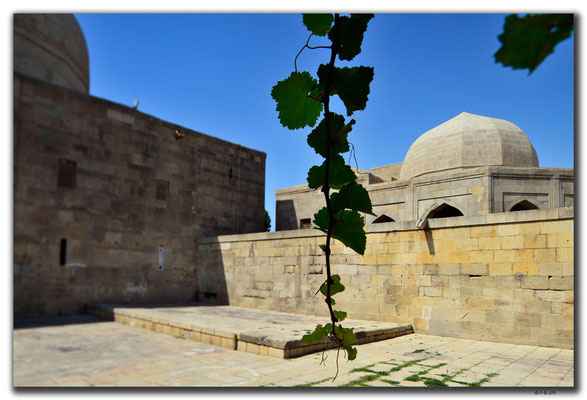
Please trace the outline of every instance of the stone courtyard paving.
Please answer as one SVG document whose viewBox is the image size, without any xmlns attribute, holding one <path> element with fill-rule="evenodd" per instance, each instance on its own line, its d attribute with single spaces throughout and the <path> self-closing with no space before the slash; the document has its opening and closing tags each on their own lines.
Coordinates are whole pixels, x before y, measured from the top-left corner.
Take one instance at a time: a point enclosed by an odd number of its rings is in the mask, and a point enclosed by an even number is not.
<svg viewBox="0 0 587 400">
<path fill-rule="evenodd" d="M 268 386 L 272 387 L 313 386 L 436 387 L 440 386 L 469 387 L 511 387 L 516 386 L 539 387 L 572 387 L 574 382 L 573 351 L 569 350 L 412 334 L 383 341 L 360 345 L 357 359 L 348 363 L 341 356 L 337 380 L 331 382 L 336 370 L 336 350 L 326 351 L 324 365 L 319 365 L 324 354 L 318 353 L 288 360 L 241 352 L 174 337 L 113 322 L 104 322 L 87 316 L 66 325 L 16 328 L 13 334 L 13 383 L 15 387 L 46 386 L 182 386 Z"/>
</svg>

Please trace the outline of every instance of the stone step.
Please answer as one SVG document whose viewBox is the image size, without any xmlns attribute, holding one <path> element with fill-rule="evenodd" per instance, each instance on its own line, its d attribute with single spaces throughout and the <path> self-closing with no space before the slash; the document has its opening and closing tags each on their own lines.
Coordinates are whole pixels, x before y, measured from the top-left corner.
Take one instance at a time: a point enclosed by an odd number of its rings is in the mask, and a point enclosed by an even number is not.
<svg viewBox="0 0 587 400">
<path fill-rule="evenodd" d="M 329 347 L 328 340 L 310 345 L 301 342 L 302 336 L 313 331 L 316 325 L 329 323 L 328 318 L 263 310 L 232 306 L 224 306 L 190 303 L 174 305 L 165 304 L 155 305 L 137 305 L 91 304 L 87 305 L 87 312 L 98 317 L 178 337 L 247 352 L 281 358 L 292 358 L 321 351 Z M 408 324 L 374 321 L 352 320 L 344 320 L 343 327 L 353 328 L 357 340 L 356 345 L 383 340 L 413 333 L 412 326 Z"/>
</svg>

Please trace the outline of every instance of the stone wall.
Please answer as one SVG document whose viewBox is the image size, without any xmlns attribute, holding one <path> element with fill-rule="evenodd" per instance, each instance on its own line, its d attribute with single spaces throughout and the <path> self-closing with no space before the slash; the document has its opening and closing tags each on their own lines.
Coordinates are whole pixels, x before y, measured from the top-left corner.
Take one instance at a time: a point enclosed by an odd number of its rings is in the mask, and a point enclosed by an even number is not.
<svg viewBox="0 0 587 400">
<path fill-rule="evenodd" d="M 376 216 L 366 216 L 366 222 L 369 226 L 377 217 L 385 215 L 396 221 L 406 221 L 417 220 L 426 216 L 432 209 L 445 203 L 460 210 L 464 216 L 473 216 L 510 211 L 511 207 L 523 200 L 531 201 L 537 208 L 544 209 L 574 206 L 574 169 L 553 168 L 533 168 L 486 166 L 432 173 L 410 179 L 389 181 L 377 183 L 359 179 L 360 183 L 368 190 Z M 276 190 L 276 230 L 298 229 L 300 219 L 311 218 L 325 203 L 322 193 L 311 189 L 305 184 Z"/>
<path fill-rule="evenodd" d="M 258 232 L 264 229 L 264 200 L 265 154 L 166 122 L 127 107 L 15 74 L 14 87 L 14 311 L 16 317 L 64 314 L 80 312 L 86 302 L 154 302 L 189 301 L 196 297 L 197 238 L 201 235 Z M 158 250 L 161 246 L 163 253 L 161 270 Z"/>
<path fill-rule="evenodd" d="M 559 208 L 430 220 L 428 230 L 416 230 L 413 223 L 388 223 L 369 226 L 365 256 L 358 256 L 334 240 L 332 250 L 332 273 L 340 275 L 347 290 L 335 296 L 339 308 L 348 312 L 349 318 L 411 323 L 416 332 L 455 337 L 568 348 L 573 347 L 573 276 L 573 208 Z M 197 288 L 211 299 L 239 306 L 327 316 L 327 310 L 322 296 L 314 295 L 325 278 L 324 258 L 319 247 L 325 236 L 313 230 L 292 231 L 200 238 Z"/>
<path fill-rule="evenodd" d="M 276 190 L 276 231 L 292 230 L 297 229 L 306 229 L 308 221 L 311 221 L 315 213 L 320 209 L 325 206 L 324 194 L 320 191 L 310 189 L 307 184 L 303 184 Z M 372 184 L 382 182 L 382 179 L 372 174 L 367 171 L 353 168 L 356 175 L 358 183 L 367 188 Z"/>
</svg>

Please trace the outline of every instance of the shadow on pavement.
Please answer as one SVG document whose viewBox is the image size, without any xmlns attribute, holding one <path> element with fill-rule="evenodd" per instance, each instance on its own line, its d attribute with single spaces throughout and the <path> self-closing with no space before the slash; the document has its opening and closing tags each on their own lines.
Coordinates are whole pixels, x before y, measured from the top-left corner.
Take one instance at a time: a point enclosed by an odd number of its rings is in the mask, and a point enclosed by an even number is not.
<svg viewBox="0 0 587 400">
<path fill-rule="evenodd" d="M 83 315 L 78 315 L 46 317 L 29 318 L 15 319 L 13 325 L 13 329 L 21 329 L 42 327 L 53 326 L 57 326 L 103 322 L 105 321 L 92 315 Z"/>
</svg>

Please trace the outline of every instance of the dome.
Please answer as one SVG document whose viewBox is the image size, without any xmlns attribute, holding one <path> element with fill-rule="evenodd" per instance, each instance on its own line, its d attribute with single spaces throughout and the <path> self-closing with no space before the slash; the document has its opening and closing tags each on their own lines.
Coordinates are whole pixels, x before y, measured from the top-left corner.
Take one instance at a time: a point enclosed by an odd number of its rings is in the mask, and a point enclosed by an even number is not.
<svg viewBox="0 0 587 400">
<path fill-rule="evenodd" d="M 51 83 L 86 93 L 89 93 L 89 63 L 88 52 L 85 39 L 82 31 L 74 16 L 70 14 L 14 14 L 14 71 L 26 75 Z"/>
<path fill-rule="evenodd" d="M 408 151 L 401 168 L 400 179 L 408 179 L 425 174 L 452 169 L 488 166 L 538 167 L 538 160 L 536 152 L 524 132 L 517 126 L 507 121 L 463 112 L 457 116 L 421 135 L 412 145 Z"/>
</svg>

